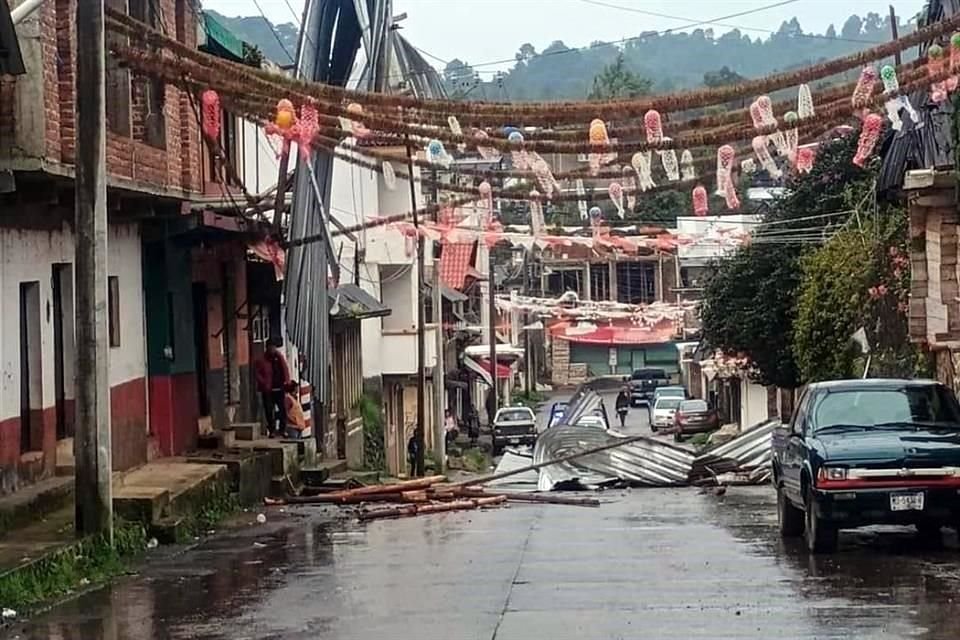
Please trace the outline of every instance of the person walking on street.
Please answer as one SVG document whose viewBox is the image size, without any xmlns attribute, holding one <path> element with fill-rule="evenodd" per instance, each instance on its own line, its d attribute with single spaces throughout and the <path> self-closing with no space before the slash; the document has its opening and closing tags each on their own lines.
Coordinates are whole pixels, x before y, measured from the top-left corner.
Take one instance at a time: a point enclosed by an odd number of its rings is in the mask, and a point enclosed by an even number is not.
<svg viewBox="0 0 960 640">
<path fill-rule="evenodd" d="M 625 422 L 627 414 L 628 413 L 631 401 L 628 387 L 623 387 L 616 397 L 615 407 L 621 424 L 621 429 L 625 428 Z"/>
<path fill-rule="evenodd" d="M 268 436 L 282 435 L 286 429 L 287 425 L 286 394 L 285 390 L 291 382 L 288 365 L 280 349 L 282 342 L 278 336 L 270 339 L 264 353 L 255 364 L 255 373 L 258 390 L 261 394 Z"/>
</svg>

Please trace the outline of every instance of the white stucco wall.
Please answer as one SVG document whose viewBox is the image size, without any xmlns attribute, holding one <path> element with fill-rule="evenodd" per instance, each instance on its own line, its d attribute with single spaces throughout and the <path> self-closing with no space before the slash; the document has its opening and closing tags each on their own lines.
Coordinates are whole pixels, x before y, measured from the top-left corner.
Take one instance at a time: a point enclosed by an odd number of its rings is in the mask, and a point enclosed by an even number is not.
<svg viewBox="0 0 960 640">
<path fill-rule="evenodd" d="M 741 379 L 741 410 L 740 425 L 741 429 L 746 429 L 768 419 L 767 393 L 767 389 L 763 386 L 746 379 Z"/>
<path fill-rule="evenodd" d="M 0 421 L 20 414 L 20 315 L 19 311 L 20 283 L 38 281 L 40 295 L 40 333 L 42 380 L 42 407 L 54 405 L 54 344 L 52 267 L 55 263 L 75 263 L 73 234 L 65 225 L 61 230 L 47 231 L 0 229 Z M 109 371 L 111 386 L 146 376 L 142 270 L 141 265 L 141 241 L 137 224 L 111 225 L 108 240 L 108 265 L 109 275 L 118 277 L 120 346 L 109 349 Z M 65 384 L 68 398 L 73 396 L 71 388 L 73 354 L 72 339 L 65 336 Z M 63 309 L 66 317 L 73 315 L 72 302 Z M 65 322 L 65 334 L 73 324 Z"/>
</svg>

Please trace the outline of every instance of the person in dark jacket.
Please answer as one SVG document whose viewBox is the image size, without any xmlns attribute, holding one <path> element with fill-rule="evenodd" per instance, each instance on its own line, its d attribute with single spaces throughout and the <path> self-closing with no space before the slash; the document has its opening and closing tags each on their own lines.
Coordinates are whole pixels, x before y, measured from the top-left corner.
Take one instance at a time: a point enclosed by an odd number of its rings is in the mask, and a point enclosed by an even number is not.
<svg viewBox="0 0 960 640">
<path fill-rule="evenodd" d="M 270 339 L 264 353 L 255 363 L 255 373 L 258 390 L 261 394 L 268 436 L 282 435 L 287 427 L 286 394 L 285 390 L 291 381 L 288 365 L 280 349 L 282 342 L 278 336 Z"/>
<path fill-rule="evenodd" d="M 621 424 L 621 429 L 625 428 L 625 421 L 631 402 L 629 387 L 623 387 L 616 397 L 615 407 Z"/>
</svg>

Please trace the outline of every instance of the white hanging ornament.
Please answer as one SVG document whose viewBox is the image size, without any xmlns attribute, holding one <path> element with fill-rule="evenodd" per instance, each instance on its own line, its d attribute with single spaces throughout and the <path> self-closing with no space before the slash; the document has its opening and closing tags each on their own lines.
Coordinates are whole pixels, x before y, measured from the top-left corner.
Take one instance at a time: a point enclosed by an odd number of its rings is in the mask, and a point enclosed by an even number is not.
<svg viewBox="0 0 960 640">
<path fill-rule="evenodd" d="M 540 195 L 536 190 L 530 192 L 529 208 L 531 232 L 534 237 L 539 237 L 543 235 L 546 226 L 544 216 L 542 204 L 539 199 Z"/>
<path fill-rule="evenodd" d="M 476 130 L 474 134 L 474 138 L 476 141 L 476 147 L 479 154 L 484 160 L 494 160 L 500 158 L 501 155 L 496 148 L 492 147 L 483 146 L 483 142 L 489 139 L 488 134 L 482 130 Z"/>
<path fill-rule="evenodd" d="M 792 164 L 796 164 L 797 151 L 799 139 L 798 124 L 799 118 L 798 114 L 792 111 L 788 111 L 784 116 L 784 124 L 789 127 L 784 133 L 788 149 L 788 159 Z"/>
<path fill-rule="evenodd" d="M 688 181 L 696 179 L 696 172 L 692 154 L 690 150 L 684 150 L 681 155 L 680 164 L 681 179 L 684 181 Z"/>
<path fill-rule="evenodd" d="M 749 175 L 754 174 L 757 170 L 756 164 L 753 158 L 747 158 L 742 160 L 740 164 L 742 173 Z"/>
<path fill-rule="evenodd" d="M 773 113 L 772 104 L 769 96 L 763 95 L 756 99 L 750 108 L 751 115 L 755 128 L 760 129 L 779 126 Z M 767 139 L 773 143 L 779 155 L 786 157 L 789 153 L 784 136 L 781 131 L 774 131 L 766 135 Z"/>
<path fill-rule="evenodd" d="M 529 168 L 529 159 L 526 150 L 522 148 L 511 148 L 511 158 L 514 170 L 523 170 Z M 524 135 L 518 131 L 512 131 L 508 136 L 508 141 L 518 146 L 524 142 Z"/>
<path fill-rule="evenodd" d="M 387 189 L 392 191 L 396 188 L 397 180 L 395 172 L 391 162 L 388 160 L 384 160 L 382 164 L 382 170 L 384 183 Z"/>
<path fill-rule="evenodd" d="M 559 189 L 559 185 L 553 175 L 549 165 L 537 152 L 528 153 L 528 159 L 539 185 L 548 199 L 552 199 L 554 191 Z"/>
<path fill-rule="evenodd" d="M 640 190 L 644 192 L 657 186 L 652 179 L 651 164 L 651 151 L 636 152 L 632 157 L 631 163 L 637 174 L 638 180 L 638 186 Z"/>
<path fill-rule="evenodd" d="M 907 95 L 899 95 L 899 84 L 895 68 L 891 65 L 883 65 L 880 73 L 884 88 L 884 95 L 888 98 L 885 104 L 885 108 L 894 130 L 901 131 L 902 123 L 899 113 L 900 109 L 905 109 L 918 130 L 923 126 L 919 114 L 914 108 Z"/>
<path fill-rule="evenodd" d="M 813 117 L 815 114 L 815 110 L 810 88 L 807 84 L 801 84 L 798 89 L 798 94 L 797 113 L 800 119 L 807 119 Z"/>
<path fill-rule="evenodd" d="M 734 210 L 740 208 L 740 202 L 733 181 L 732 174 L 732 170 L 736 157 L 735 150 L 729 145 L 723 145 L 718 149 L 717 156 L 717 164 L 718 194 L 724 197 L 728 209 Z"/>
<path fill-rule="evenodd" d="M 623 166 L 622 173 L 621 183 L 626 193 L 626 197 L 627 207 L 631 212 L 634 211 L 636 204 L 636 183 L 635 172 L 631 167 Z"/>
<path fill-rule="evenodd" d="M 438 164 L 444 167 L 449 167 L 452 162 L 452 157 L 447 153 L 443 144 L 441 141 L 434 139 L 429 142 L 427 146 L 427 152 L 428 160 L 433 164 Z"/>
<path fill-rule="evenodd" d="M 458 120 L 455 116 L 452 115 L 448 117 L 448 124 L 451 131 L 454 135 L 459 136 L 463 135 L 462 129 Z M 466 151 L 466 143 L 458 143 L 457 148 L 462 153 Z"/>
<path fill-rule="evenodd" d="M 608 188 L 608 194 L 611 200 L 614 204 L 616 208 L 618 216 L 622 219 L 625 217 L 624 206 L 624 199 L 623 188 L 621 184 L 616 182 L 611 182 Z"/>
<path fill-rule="evenodd" d="M 576 181 L 576 190 L 578 197 L 578 209 L 581 220 L 587 219 L 588 215 L 588 210 L 587 203 L 585 199 L 586 195 L 585 187 L 582 179 L 578 178 Z"/>
<path fill-rule="evenodd" d="M 757 157 L 763 169 L 767 171 L 771 178 L 776 179 L 780 178 L 782 174 L 775 161 L 771 155 L 768 148 L 767 142 L 764 136 L 755 136 L 752 141 L 752 146 Z"/>
</svg>

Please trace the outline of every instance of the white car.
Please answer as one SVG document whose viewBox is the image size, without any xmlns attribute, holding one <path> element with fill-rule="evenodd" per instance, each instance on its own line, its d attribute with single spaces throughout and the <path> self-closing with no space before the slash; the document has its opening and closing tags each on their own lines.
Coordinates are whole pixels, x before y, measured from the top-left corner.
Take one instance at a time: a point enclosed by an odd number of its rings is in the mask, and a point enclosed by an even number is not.
<svg viewBox="0 0 960 640">
<path fill-rule="evenodd" d="M 595 415 L 585 415 L 577 421 L 576 426 L 587 427 L 593 427 L 601 429 L 607 429 L 607 425 L 601 416 Z"/>
<path fill-rule="evenodd" d="M 655 403 L 651 415 L 651 429 L 654 433 L 661 429 L 668 429 L 673 427 L 675 414 L 683 398 L 673 397 L 660 397 Z"/>
</svg>

